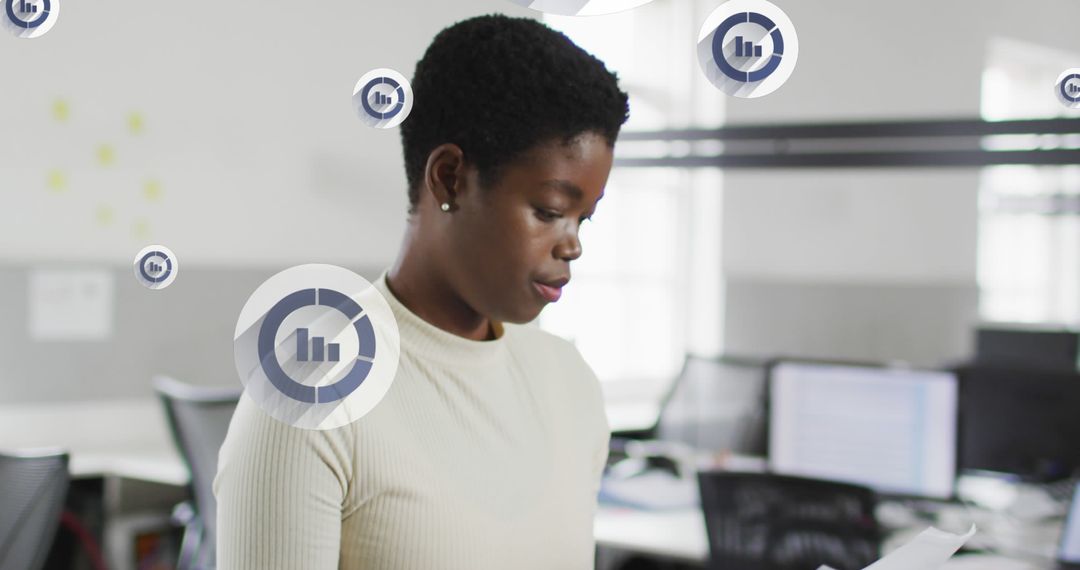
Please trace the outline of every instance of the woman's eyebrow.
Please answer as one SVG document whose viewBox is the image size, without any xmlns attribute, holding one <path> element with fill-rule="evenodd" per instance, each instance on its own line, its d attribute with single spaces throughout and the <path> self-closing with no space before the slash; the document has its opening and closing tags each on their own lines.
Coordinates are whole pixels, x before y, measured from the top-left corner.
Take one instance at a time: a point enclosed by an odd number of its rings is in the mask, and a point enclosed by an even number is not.
<svg viewBox="0 0 1080 570">
<path fill-rule="evenodd" d="M 581 200 L 584 194 L 580 187 L 570 181 L 558 179 L 550 179 L 552 180 L 547 180 L 542 183 L 543 186 L 552 187 L 561 191 L 567 194 L 576 200 Z"/>
</svg>

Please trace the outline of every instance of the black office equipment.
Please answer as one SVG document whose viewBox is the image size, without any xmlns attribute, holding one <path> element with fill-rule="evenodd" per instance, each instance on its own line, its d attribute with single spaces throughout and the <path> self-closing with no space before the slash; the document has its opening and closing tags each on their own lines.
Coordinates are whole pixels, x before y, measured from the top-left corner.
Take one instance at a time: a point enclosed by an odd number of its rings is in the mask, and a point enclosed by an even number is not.
<svg viewBox="0 0 1080 570">
<path fill-rule="evenodd" d="M 766 421 L 765 412 L 766 361 L 728 356 L 715 359 L 693 356 L 688 356 L 680 373 L 662 404 L 654 437 L 661 440 L 682 442 L 697 450 L 710 451 L 726 451 L 759 456 L 764 454 Z"/>
<path fill-rule="evenodd" d="M 1080 332 L 1057 329 L 1022 327 L 1013 327 L 1002 325 L 983 325 L 976 330 L 976 347 L 975 364 L 981 366 L 1053 370 L 1066 372 L 1076 370 L 1080 356 Z"/>
<path fill-rule="evenodd" d="M 1080 374 L 1073 372 L 970 366 L 957 369 L 961 381 L 960 398 L 960 418 L 959 467 L 963 470 L 988 471 L 1015 474 L 1034 480 L 1050 480 L 1068 476 L 1080 467 Z"/>
<path fill-rule="evenodd" d="M 37 570 L 43 566 L 61 520 L 61 514 L 70 479 L 68 472 L 68 454 L 51 450 L 39 452 L 21 452 L 9 454 L 0 454 L 0 568 L 7 569 Z"/>
<path fill-rule="evenodd" d="M 702 472 L 698 477 L 710 551 L 710 568 L 729 570 L 814 570 L 824 564 L 838 570 L 860 570 L 878 559 L 880 548 L 880 531 L 874 516 L 876 497 L 873 491 L 862 486 L 785 476 L 756 473 Z"/>
<path fill-rule="evenodd" d="M 1008 164 L 1057 165 L 1076 164 L 1080 159 L 1080 149 L 1058 147 L 1003 149 L 982 144 L 984 137 L 999 135 L 1035 135 L 1080 133 L 1080 119 L 1057 118 L 995 121 L 979 119 L 960 119 L 896 120 L 826 123 L 735 125 L 712 129 L 672 129 L 653 131 L 628 131 L 620 133 L 621 156 L 614 161 L 617 167 L 744 168 L 857 168 L 972 167 Z M 667 155 L 646 154 L 634 148 L 634 143 L 658 142 L 680 142 L 718 141 L 723 143 L 723 152 L 717 154 L 709 145 L 691 145 L 689 152 L 669 150 Z M 667 149 L 681 149 L 681 145 L 668 144 Z M 888 143 L 887 149 L 880 145 L 881 140 Z"/>
</svg>

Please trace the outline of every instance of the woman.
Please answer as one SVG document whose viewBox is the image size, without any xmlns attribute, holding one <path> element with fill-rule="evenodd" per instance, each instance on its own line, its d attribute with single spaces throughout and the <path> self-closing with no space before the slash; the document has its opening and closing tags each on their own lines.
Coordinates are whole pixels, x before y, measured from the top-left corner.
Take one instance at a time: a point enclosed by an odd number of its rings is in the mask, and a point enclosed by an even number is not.
<svg viewBox="0 0 1080 570">
<path fill-rule="evenodd" d="M 542 569 L 591 569 L 594 557 L 592 527 L 600 476 L 606 459 L 609 434 L 597 379 L 572 345 L 526 324 L 557 299 L 570 276 L 570 262 L 582 255 L 578 228 L 597 208 L 612 165 L 614 141 L 628 114 L 627 97 L 607 68 L 564 36 L 533 20 L 488 16 L 463 21 L 440 32 L 414 70 L 414 110 L 401 127 L 410 203 L 407 231 L 397 262 L 375 283 L 394 310 L 403 344 L 395 383 L 380 404 L 360 420 L 336 430 L 308 431 L 279 423 L 243 397 L 222 450 L 216 481 L 218 567 L 223 570 Z"/>
</svg>

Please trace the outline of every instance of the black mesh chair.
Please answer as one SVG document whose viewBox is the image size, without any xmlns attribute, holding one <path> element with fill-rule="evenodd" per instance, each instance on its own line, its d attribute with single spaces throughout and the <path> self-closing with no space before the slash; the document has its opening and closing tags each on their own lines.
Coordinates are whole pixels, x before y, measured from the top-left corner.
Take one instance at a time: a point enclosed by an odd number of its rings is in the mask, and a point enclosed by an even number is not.
<svg viewBox="0 0 1080 570">
<path fill-rule="evenodd" d="M 710 550 L 710 568 L 729 570 L 815 570 L 823 564 L 838 570 L 859 570 L 877 560 L 880 550 L 880 532 L 874 516 L 876 497 L 873 491 L 862 486 L 769 474 L 702 472 L 698 476 Z"/>
<path fill-rule="evenodd" d="M 174 516 L 185 528 L 177 570 L 203 570 L 215 567 L 216 502 L 212 490 L 212 483 L 217 470 L 219 450 L 225 439 L 230 421 L 242 392 L 241 388 L 202 387 L 190 385 L 167 377 L 158 377 L 154 379 L 154 387 L 162 400 L 175 442 L 191 474 L 191 492 L 194 499 L 194 508 L 187 504 L 181 505 L 174 511 Z"/>
<path fill-rule="evenodd" d="M 39 570 L 44 565 L 60 522 L 61 514 L 69 485 L 68 454 L 56 450 L 44 450 L 12 453 L 0 453 L 0 569 Z"/>
</svg>

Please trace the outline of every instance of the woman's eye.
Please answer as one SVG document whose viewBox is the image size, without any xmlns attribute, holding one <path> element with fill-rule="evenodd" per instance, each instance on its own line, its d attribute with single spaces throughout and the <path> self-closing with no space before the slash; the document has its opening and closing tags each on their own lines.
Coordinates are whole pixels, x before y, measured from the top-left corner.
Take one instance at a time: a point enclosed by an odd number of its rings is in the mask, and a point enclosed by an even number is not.
<svg viewBox="0 0 1080 570">
<path fill-rule="evenodd" d="M 559 213 L 551 210 L 537 208 L 536 213 L 537 217 L 544 221 L 553 221 L 561 217 Z"/>
</svg>

